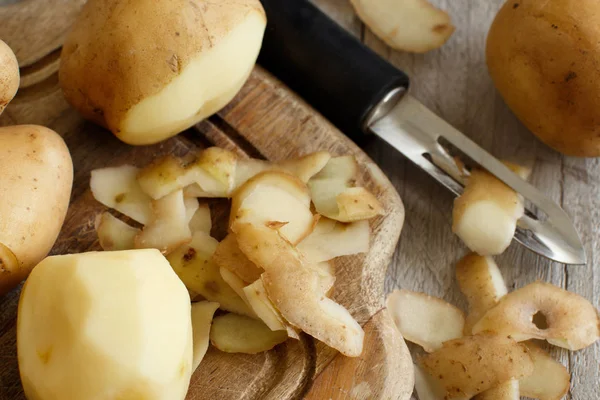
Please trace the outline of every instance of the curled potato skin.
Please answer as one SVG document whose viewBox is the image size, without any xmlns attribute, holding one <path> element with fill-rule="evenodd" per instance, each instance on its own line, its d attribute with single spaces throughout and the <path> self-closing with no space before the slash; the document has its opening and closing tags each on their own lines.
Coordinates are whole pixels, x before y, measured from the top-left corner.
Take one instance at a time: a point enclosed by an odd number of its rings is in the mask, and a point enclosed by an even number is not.
<svg viewBox="0 0 600 400">
<path fill-rule="evenodd" d="M 596 117 L 600 104 L 600 78 L 600 50 L 597 44 L 600 28 L 597 22 L 600 17 L 600 4 L 595 0 L 563 0 L 541 1 L 508 0 L 497 14 L 489 32 L 487 42 L 487 62 L 491 77 L 507 104 L 528 129 L 549 146 L 567 155 L 589 157 L 600 157 L 600 125 Z"/>
</svg>

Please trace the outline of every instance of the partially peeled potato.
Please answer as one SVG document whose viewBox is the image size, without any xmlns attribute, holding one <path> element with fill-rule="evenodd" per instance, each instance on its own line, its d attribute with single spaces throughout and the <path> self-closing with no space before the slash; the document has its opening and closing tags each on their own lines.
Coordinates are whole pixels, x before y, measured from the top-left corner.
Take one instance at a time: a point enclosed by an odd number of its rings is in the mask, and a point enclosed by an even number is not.
<svg viewBox="0 0 600 400">
<path fill-rule="evenodd" d="M 219 110 L 231 100 L 248 78 L 259 52 L 266 23 L 265 14 L 259 0 L 227 0 L 216 2 L 205 0 L 178 0 L 172 1 L 136 0 L 124 2 L 117 0 L 90 0 L 85 5 L 64 45 L 59 73 L 60 83 L 67 101 L 86 118 L 108 128 L 124 142 L 136 145 L 152 144 L 173 136 Z"/>
</svg>

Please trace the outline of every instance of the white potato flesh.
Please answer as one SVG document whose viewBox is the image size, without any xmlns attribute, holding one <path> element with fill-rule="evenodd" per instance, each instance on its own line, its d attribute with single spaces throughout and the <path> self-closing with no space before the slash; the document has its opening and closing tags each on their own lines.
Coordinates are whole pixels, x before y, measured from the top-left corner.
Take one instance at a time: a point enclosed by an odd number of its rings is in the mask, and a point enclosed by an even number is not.
<svg viewBox="0 0 600 400">
<path fill-rule="evenodd" d="M 250 179 L 259 174 L 268 170 L 272 170 L 273 166 L 270 162 L 262 160 L 254 159 L 244 159 L 238 161 L 235 178 L 235 189 L 241 186 Z"/>
<path fill-rule="evenodd" d="M 415 389 L 419 400 L 439 400 L 444 398 L 444 391 L 440 384 L 432 379 L 431 379 L 429 375 L 422 370 L 418 365 L 414 365 Z"/>
<path fill-rule="evenodd" d="M 197 210 L 196 210 L 189 223 L 189 227 L 192 233 L 199 231 L 210 234 L 212 227 L 212 222 L 210 208 L 207 204 L 200 204 Z"/>
<path fill-rule="evenodd" d="M 422 53 L 438 48 L 446 42 L 455 30 L 450 17 L 447 13 L 435 7 L 427 0 L 351 0 L 358 16 L 378 37 L 391 47 L 397 50 Z"/>
<path fill-rule="evenodd" d="M 145 225 L 150 222 L 152 218 L 151 199 L 147 194 L 143 192 L 136 179 L 139 169 L 130 165 L 125 165 L 118 167 L 112 167 L 93 170 L 91 173 L 90 188 L 95 199 L 107 207 L 114 209 L 140 223 Z"/>
<path fill-rule="evenodd" d="M 135 238 L 135 248 L 155 248 L 160 250 L 163 254 L 168 254 L 192 239 L 192 234 L 189 227 L 188 212 L 186 208 L 182 190 L 178 190 L 158 200 L 154 200 L 152 203 L 153 216 L 151 220 Z"/>
<path fill-rule="evenodd" d="M 307 183 L 312 177 L 320 172 L 327 164 L 331 158 L 331 154 L 325 151 L 320 151 L 295 159 L 293 159 L 277 163 L 277 168 L 287 172 L 299 178 L 302 182 Z"/>
<path fill-rule="evenodd" d="M 454 306 L 438 298 L 421 293 L 404 290 L 395 290 L 388 298 L 386 304 L 388 310 L 398 329 L 404 338 L 423 347 L 425 351 L 431 352 L 441 348 L 443 343 L 450 340 L 462 337 L 465 320 L 464 313 Z"/>
<path fill-rule="evenodd" d="M 199 301 L 201 302 L 192 303 L 191 310 L 191 319 L 193 331 L 193 351 L 192 372 L 198 368 L 208 349 L 209 343 L 210 331 L 214 314 L 219 307 L 219 303 L 206 301 Z"/>
<path fill-rule="evenodd" d="M 188 292 L 167 261 L 156 249 L 113 252 L 98 252 L 48 257 L 35 268 L 24 286 L 19 307 L 17 327 L 18 356 L 21 378 L 27 398 L 36 400 L 59 399 L 141 398 L 151 400 L 184 400 L 192 371 L 192 330 Z"/>
<path fill-rule="evenodd" d="M 119 138 L 125 142 L 138 145 L 155 143 L 184 130 L 201 120 L 215 113 L 228 103 L 237 93 L 245 82 L 253 68 L 261 46 L 266 22 L 263 14 L 256 10 L 247 13 L 246 18 L 234 27 L 228 35 L 220 41 L 218 45 L 201 52 L 165 87 L 156 95 L 143 99 L 129 111 L 120 127 Z"/>
<path fill-rule="evenodd" d="M 103 250 L 108 251 L 130 250 L 135 248 L 135 237 L 140 233 L 140 229 L 135 228 L 118 219 L 108 212 L 104 212 L 96 218 L 95 226 L 99 241 L 99 243 Z"/>
<path fill-rule="evenodd" d="M 184 204 L 186 212 L 186 218 L 188 225 L 189 227 L 192 219 L 198 210 L 200 206 L 197 199 L 196 198 L 184 197 Z"/>
<path fill-rule="evenodd" d="M 203 296 L 207 300 L 219 303 L 222 309 L 229 311 L 247 315 L 252 317 L 255 315 L 246 304 L 226 282 L 222 278 L 218 266 L 211 260 L 218 243 L 214 238 L 203 232 L 196 232 L 193 236 L 191 242 L 177 249 L 168 255 L 168 259 L 172 267 L 188 289 Z"/>
<path fill-rule="evenodd" d="M 368 252 L 370 243 L 370 229 L 368 221 L 359 221 L 347 224 L 323 217 L 319 219 L 312 233 L 299 243 L 297 247 L 300 252 L 311 262 L 319 262 L 331 260 L 337 257 Z"/>
<path fill-rule="evenodd" d="M 227 269 L 220 266 L 219 271 L 222 278 L 251 309 L 251 306 L 245 295 L 244 289 L 248 284 L 241 279 L 234 273 Z"/>
</svg>

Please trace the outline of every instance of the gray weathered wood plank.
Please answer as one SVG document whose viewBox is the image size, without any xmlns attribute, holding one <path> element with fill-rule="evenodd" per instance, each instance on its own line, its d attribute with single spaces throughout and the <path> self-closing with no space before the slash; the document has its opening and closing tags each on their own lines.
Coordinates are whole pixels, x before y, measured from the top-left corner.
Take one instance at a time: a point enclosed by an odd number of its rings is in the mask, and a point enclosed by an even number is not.
<svg viewBox="0 0 600 400">
<path fill-rule="evenodd" d="M 451 13 L 457 30 L 447 44 L 441 48 L 423 55 L 416 55 L 392 51 L 358 21 L 347 0 L 313 0 L 316 4 L 378 53 L 409 74 L 412 80 L 412 94 L 497 157 L 534 165 L 532 182 L 565 208 L 573 218 L 585 242 L 588 255 L 588 265 L 567 267 L 540 257 L 514 243 L 497 261 L 510 288 L 520 287 L 539 279 L 573 291 L 593 301 L 596 307 L 600 307 L 600 273 L 597 269 L 600 255 L 600 161 L 564 157 L 545 146 L 524 128 L 503 102 L 490 80 L 485 61 L 485 42 L 488 29 L 503 0 L 474 1 L 470 0 L 431 0 L 435 4 Z M 368 149 L 369 155 L 382 167 L 398 190 L 406 206 L 406 222 L 395 256 L 389 270 L 386 286 L 388 290 L 398 287 L 427 292 L 464 307 L 465 302 L 457 288 L 454 277 L 454 263 L 467 251 L 450 230 L 452 196 L 384 143 L 372 143 Z M 600 343 L 574 354 L 555 348 L 551 352 L 569 368 L 572 374 L 572 387 L 567 399 L 586 400 L 597 398 L 600 391 Z"/>
</svg>

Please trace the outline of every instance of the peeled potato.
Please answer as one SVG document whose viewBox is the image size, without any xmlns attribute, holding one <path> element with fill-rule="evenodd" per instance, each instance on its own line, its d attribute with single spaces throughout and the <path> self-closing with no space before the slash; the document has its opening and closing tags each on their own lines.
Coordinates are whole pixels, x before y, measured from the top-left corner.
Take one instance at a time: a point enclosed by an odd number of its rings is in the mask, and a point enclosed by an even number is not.
<svg viewBox="0 0 600 400">
<path fill-rule="evenodd" d="M 419 362 L 420 366 L 434 384 L 442 387 L 444 391 L 444 399 L 469 399 L 478 394 L 492 388 L 501 383 L 513 379 L 517 379 L 530 375 L 533 371 L 533 362 L 526 347 L 505 336 L 486 334 L 481 334 L 453 340 L 444 343 L 442 348 L 421 358 Z"/>
<path fill-rule="evenodd" d="M 90 0 L 84 6 L 63 47 L 59 75 L 60 84 L 67 101 L 86 118 L 108 128 L 124 142 L 138 145 L 155 143 L 177 134 L 217 111 L 230 101 L 242 86 L 251 72 L 259 52 L 266 23 L 264 11 L 258 0 L 230 0 L 218 2 L 203 0 L 179 0 L 164 2 L 152 0 L 139 0 L 133 3 L 116 0 Z"/>
<path fill-rule="evenodd" d="M 218 266 L 211 261 L 212 256 L 217 246 L 218 242 L 207 234 L 202 232 L 196 232 L 193 236 L 191 242 L 179 248 L 168 255 L 168 259 L 172 267 L 188 289 L 201 295 L 209 301 L 218 302 L 223 309 L 234 312 L 251 316 L 255 316 L 246 304 L 226 282 L 222 278 Z"/>
<path fill-rule="evenodd" d="M 113 252 L 99 252 L 49 257 L 36 266 L 23 288 L 19 305 L 17 327 L 17 340 L 19 371 L 27 399 L 43 400 L 64 399 L 110 399 L 184 400 L 192 371 L 192 330 L 189 295 L 181 281 L 172 270 L 167 261 L 156 249 Z"/>
<path fill-rule="evenodd" d="M 288 336 L 285 331 L 275 331 L 271 330 L 261 321 L 244 316 L 235 314 L 227 314 L 214 318 L 210 333 L 210 341 L 216 348 L 224 352 L 235 353 L 255 354 L 270 350 L 277 345 L 284 342 Z"/>
<path fill-rule="evenodd" d="M 58 236 L 68 209 L 73 179 L 73 165 L 69 151 L 62 138 L 55 132 L 45 127 L 30 125 L 0 127 L 0 262 L 2 269 L 0 276 L 0 296 L 19 284 L 28 275 L 32 268 L 49 253 Z"/>
<path fill-rule="evenodd" d="M 579 350 L 591 345 L 600 338 L 600 318 L 597 311 L 591 303 L 583 297 L 547 283 L 535 282 L 512 292 L 503 297 L 496 306 L 491 309 L 473 326 L 473 333 L 488 331 L 504 335 L 509 335 L 517 341 L 524 341 L 530 339 L 545 339 L 551 344 L 571 350 Z M 545 318 L 547 327 L 538 327 L 534 321 L 534 315 L 539 313 Z"/>
<path fill-rule="evenodd" d="M 395 290 L 387 299 L 386 306 L 398 329 L 404 338 L 423 347 L 425 351 L 431 352 L 440 348 L 444 342 L 462 337 L 465 320 L 464 313 L 454 306 L 440 299 L 420 293 L 403 290 Z"/>
<path fill-rule="evenodd" d="M 20 75 L 18 62 L 15 55 L 9 46 L 0 39 L 0 114 L 2 113 L 7 105 L 15 96 L 19 87 L 20 81 Z"/>
<path fill-rule="evenodd" d="M 443 45 L 449 38 L 455 30 L 450 17 L 447 13 L 435 7 L 426 0 L 350 0 L 357 14 L 366 25 L 381 39 L 394 49 L 412 52 L 421 53 L 435 49 Z"/>
</svg>

